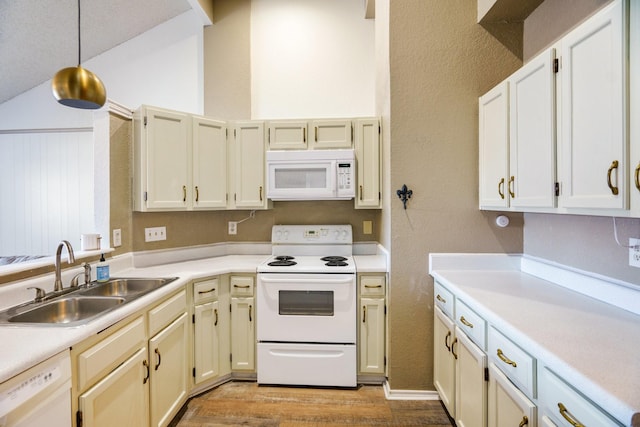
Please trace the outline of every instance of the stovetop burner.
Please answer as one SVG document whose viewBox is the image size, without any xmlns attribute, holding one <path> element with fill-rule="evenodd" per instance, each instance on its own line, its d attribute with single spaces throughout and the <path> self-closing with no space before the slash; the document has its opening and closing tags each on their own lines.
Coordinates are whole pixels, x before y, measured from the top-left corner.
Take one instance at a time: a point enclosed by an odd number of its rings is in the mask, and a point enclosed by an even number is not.
<svg viewBox="0 0 640 427">
<path fill-rule="evenodd" d="M 280 261 L 287 261 L 295 259 L 293 256 L 283 255 L 278 255 L 280 256 L 275 256 L 275 260 Z"/>
<path fill-rule="evenodd" d="M 268 263 L 269 266 L 275 266 L 284 267 L 293 266 L 297 264 L 298 263 L 292 260 L 293 257 L 288 257 L 288 259 L 277 259 Z"/>
<path fill-rule="evenodd" d="M 347 261 L 347 258 L 342 256 L 326 256 L 321 258 L 322 261 L 333 262 Z"/>
</svg>

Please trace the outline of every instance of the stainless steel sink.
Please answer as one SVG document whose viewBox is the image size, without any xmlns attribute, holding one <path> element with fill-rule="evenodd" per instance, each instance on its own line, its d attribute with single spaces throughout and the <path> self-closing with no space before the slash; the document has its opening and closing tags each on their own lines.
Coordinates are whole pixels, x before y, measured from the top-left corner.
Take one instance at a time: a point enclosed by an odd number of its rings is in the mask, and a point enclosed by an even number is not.
<svg viewBox="0 0 640 427">
<path fill-rule="evenodd" d="M 104 283 L 98 283 L 93 285 L 86 289 L 79 292 L 80 294 L 88 296 L 117 296 L 124 297 L 143 294 L 158 288 L 176 279 L 173 278 L 116 278 Z"/>
<path fill-rule="evenodd" d="M 45 302 L 29 302 L 0 312 L 0 325 L 36 324 L 42 326 L 74 326 L 81 325 L 165 285 L 174 281 L 177 277 L 170 278 L 115 278 L 103 283 L 93 282 L 88 287 L 78 288 L 66 288 L 62 291 L 50 293 L 44 297 Z"/>
<path fill-rule="evenodd" d="M 124 298 L 110 297 L 90 297 L 72 296 L 50 301 L 7 318 L 8 323 L 70 324 L 73 324 L 82 321 L 86 321 L 122 304 L 126 302 Z"/>
</svg>

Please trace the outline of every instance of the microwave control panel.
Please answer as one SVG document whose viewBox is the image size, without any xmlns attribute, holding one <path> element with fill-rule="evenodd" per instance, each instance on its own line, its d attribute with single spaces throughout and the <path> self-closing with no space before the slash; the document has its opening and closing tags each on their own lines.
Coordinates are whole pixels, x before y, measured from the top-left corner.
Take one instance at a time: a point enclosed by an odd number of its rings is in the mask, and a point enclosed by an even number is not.
<svg viewBox="0 0 640 427">
<path fill-rule="evenodd" d="M 345 163 L 338 163 L 338 192 L 351 189 L 353 180 L 352 171 L 352 163 L 347 162 Z"/>
</svg>

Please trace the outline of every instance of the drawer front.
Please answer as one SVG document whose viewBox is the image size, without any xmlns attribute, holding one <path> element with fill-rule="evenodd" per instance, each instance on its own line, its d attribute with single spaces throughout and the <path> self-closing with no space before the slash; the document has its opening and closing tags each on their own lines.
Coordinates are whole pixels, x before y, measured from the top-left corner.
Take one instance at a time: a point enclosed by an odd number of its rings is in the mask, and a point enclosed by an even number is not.
<svg viewBox="0 0 640 427">
<path fill-rule="evenodd" d="M 535 378 L 536 360 L 505 336 L 492 327 L 490 327 L 488 333 L 488 353 L 495 365 L 529 397 L 533 399 L 536 393 L 535 386 Z"/>
<path fill-rule="evenodd" d="M 84 390 L 89 387 L 112 371 L 115 367 L 122 363 L 137 350 L 145 346 L 146 340 L 144 322 L 143 318 L 139 317 L 124 327 L 87 350 L 79 354 L 77 360 L 78 365 L 77 370 L 78 386 L 79 390 Z"/>
<path fill-rule="evenodd" d="M 194 304 L 196 305 L 211 301 L 218 299 L 219 285 L 219 278 L 214 278 L 210 279 L 196 282 L 193 285 L 193 292 Z"/>
<path fill-rule="evenodd" d="M 463 301 L 456 299 L 455 303 L 456 323 L 463 332 L 477 345 L 484 351 L 486 348 L 486 323 L 482 317 L 481 317 L 468 307 Z"/>
<path fill-rule="evenodd" d="M 454 314 L 454 298 L 452 293 L 438 282 L 436 281 L 434 284 L 434 295 L 435 303 L 445 314 L 451 318 L 453 318 Z"/>
<path fill-rule="evenodd" d="M 230 280 L 231 296 L 245 297 L 249 296 L 253 296 L 254 281 L 254 277 L 250 276 L 231 276 Z"/>
<path fill-rule="evenodd" d="M 360 294 L 362 297 L 377 296 L 385 296 L 385 288 L 386 280 L 385 276 L 360 276 L 359 280 L 360 288 Z"/>
<path fill-rule="evenodd" d="M 149 337 L 153 336 L 167 325 L 177 318 L 178 316 L 186 311 L 187 304 L 186 291 L 183 289 L 178 293 L 163 302 L 149 311 Z"/>
<path fill-rule="evenodd" d="M 576 425 L 593 426 L 621 426 L 623 425 L 615 421 L 560 378 L 546 368 L 540 371 L 539 387 L 540 391 L 540 401 L 542 408 L 542 413 L 553 420 L 558 427 L 571 427 Z"/>
</svg>

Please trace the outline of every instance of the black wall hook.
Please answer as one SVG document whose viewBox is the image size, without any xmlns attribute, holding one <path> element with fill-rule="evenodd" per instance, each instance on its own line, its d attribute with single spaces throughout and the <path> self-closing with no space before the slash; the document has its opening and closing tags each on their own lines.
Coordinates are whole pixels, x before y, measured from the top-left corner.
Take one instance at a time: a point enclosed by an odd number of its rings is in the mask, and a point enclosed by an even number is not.
<svg viewBox="0 0 640 427">
<path fill-rule="evenodd" d="M 404 208 L 406 211 L 406 206 L 407 200 L 411 198 L 413 192 L 407 188 L 407 186 L 403 184 L 402 188 L 399 190 L 397 190 L 397 194 L 403 203 Z"/>
</svg>

